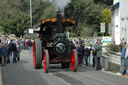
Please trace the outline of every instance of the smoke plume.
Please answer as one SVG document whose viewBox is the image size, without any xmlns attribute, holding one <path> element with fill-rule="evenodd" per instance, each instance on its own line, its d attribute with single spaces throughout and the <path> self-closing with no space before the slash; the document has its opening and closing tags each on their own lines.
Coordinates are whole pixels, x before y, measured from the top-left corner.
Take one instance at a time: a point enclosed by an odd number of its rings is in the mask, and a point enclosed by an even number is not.
<svg viewBox="0 0 128 85">
<path fill-rule="evenodd" d="M 56 5 L 56 11 L 63 11 L 64 9 L 68 4 L 69 2 L 70 4 L 71 0 L 49 0 L 50 2 Z"/>
</svg>

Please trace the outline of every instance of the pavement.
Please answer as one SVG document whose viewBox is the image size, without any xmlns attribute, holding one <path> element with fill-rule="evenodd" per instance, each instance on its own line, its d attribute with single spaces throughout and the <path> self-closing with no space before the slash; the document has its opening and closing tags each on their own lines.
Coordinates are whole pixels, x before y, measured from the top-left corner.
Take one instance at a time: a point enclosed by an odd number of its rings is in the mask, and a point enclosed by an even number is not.
<svg viewBox="0 0 128 85">
<path fill-rule="evenodd" d="M 44 73 L 43 69 L 34 69 L 33 66 L 32 57 L 32 53 L 30 53 L 27 51 L 22 51 L 21 54 L 21 61 L 17 63 L 13 64 L 12 62 L 9 64 L 1 68 L 2 76 L 2 81 L 3 85 L 127 85 L 128 83 L 128 79 L 124 78 L 125 77 L 118 76 L 115 74 L 110 72 L 104 71 L 97 71 L 95 70 L 91 67 L 83 66 L 85 65 L 79 66 L 78 72 L 72 72 L 70 68 L 66 69 L 63 69 L 60 64 L 54 64 L 50 65 L 50 70 L 48 74 Z"/>
</svg>

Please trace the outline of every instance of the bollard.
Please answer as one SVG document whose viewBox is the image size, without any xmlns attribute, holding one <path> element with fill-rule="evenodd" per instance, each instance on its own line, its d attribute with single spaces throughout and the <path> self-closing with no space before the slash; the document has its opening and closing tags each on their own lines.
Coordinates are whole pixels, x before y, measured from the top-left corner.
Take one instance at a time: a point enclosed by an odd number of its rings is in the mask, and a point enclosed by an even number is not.
<svg viewBox="0 0 128 85">
<path fill-rule="evenodd" d="M 108 68 L 108 57 L 106 56 L 103 56 L 101 57 L 101 61 L 102 69 L 103 67 L 106 71 Z"/>
</svg>

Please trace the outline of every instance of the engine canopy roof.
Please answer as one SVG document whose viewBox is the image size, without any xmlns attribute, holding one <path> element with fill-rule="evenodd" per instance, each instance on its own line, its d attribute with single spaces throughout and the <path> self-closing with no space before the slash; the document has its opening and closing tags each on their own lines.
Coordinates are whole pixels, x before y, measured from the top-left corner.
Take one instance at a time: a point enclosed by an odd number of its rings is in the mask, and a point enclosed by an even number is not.
<svg viewBox="0 0 128 85">
<path fill-rule="evenodd" d="M 50 25 L 57 25 L 57 18 L 53 17 L 54 18 L 48 18 L 41 21 L 41 26 L 46 26 L 46 27 Z M 75 20 L 74 20 L 70 18 L 66 18 L 62 17 L 62 26 L 71 26 L 76 24 Z"/>
</svg>

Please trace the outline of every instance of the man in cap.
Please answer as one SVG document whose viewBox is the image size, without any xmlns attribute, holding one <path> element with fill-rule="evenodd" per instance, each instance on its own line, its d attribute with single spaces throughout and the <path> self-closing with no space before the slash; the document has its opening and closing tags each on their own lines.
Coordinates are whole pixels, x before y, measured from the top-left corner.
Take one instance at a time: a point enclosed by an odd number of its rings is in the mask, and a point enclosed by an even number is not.
<svg viewBox="0 0 128 85">
<path fill-rule="evenodd" d="M 102 45 L 101 40 L 98 40 L 96 43 L 96 45 L 94 47 L 96 51 L 97 63 L 98 67 L 97 65 L 97 70 L 101 70 L 101 66 L 100 59 L 102 56 Z"/>
</svg>

